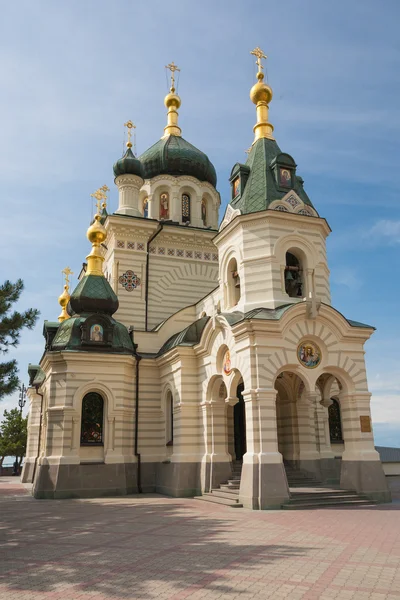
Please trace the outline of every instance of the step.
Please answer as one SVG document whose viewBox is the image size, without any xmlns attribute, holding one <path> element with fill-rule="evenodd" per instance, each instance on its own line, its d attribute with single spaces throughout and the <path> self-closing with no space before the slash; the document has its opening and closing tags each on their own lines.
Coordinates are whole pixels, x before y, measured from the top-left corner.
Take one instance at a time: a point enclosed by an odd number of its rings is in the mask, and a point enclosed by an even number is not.
<svg viewBox="0 0 400 600">
<path fill-rule="evenodd" d="M 214 496 L 214 495 L 210 493 L 206 493 L 205 495 L 199 496 L 194 497 L 194 499 L 210 502 L 223 505 L 234 508 L 241 508 L 244 506 L 237 501 L 230 499 Z"/>
<path fill-rule="evenodd" d="M 229 498 L 233 500 L 238 499 L 239 495 L 239 490 L 235 490 L 227 491 L 219 489 L 212 489 L 212 494 L 218 497 Z"/>
<path fill-rule="evenodd" d="M 351 500 L 343 500 L 339 502 L 333 500 L 329 502 L 324 503 L 320 501 L 311 502 L 302 504 L 290 504 L 290 500 L 288 504 L 284 504 L 280 507 L 285 510 L 297 510 L 323 508 L 330 508 L 353 507 L 367 506 L 371 507 L 376 505 L 367 500 L 359 499 Z"/>
<path fill-rule="evenodd" d="M 347 494 L 354 495 L 356 492 L 353 490 L 344 490 L 336 488 L 327 488 L 322 487 L 320 488 L 292 488 L 294 489 L 289 488 L 290 492 L 293 497 L 300 497 L 306 495 L 321 495 L 330 494 L 334 495 L 336 494 L 343 495 Z"/>
<path fill-rule="evenodd" d="M 306 496 L 302 498 L 290 498 L 288 503 L 292 505 L 300 505 L 312 503 L 322 504 L 331 503 L 335 503 L 339 504 L 343 502 L 352 501 L 366 500 L 365 498 L 361 498 L 356 494 L 351 495 L 340 495 L 334 496 L 330 495 L 324 496 Z"/>
<path fill-rule="evenodd" d="M 227 491 L 238 490 L 240 489 L 240 485 L 226 485 L 222 484 L 221 483 L 220 488 L 223 491 Z"/>
<path fill-rule="evenodd" d="M 344 494 L 329 492 L 323 493 L 313 493 L 291 494 L 291 500 L 296 501 L 301 501 L 311 499 L 316 500 L 320 499 L 322 500 L 326 499 L 343 498 L 355 497 L 360 498 L 357 494 L 353 493 L 342 493 Z"/>
<path fill-rule="evenodd" d="M 292 487 L 297 489 L 302 488 L 324 488 L 323 484 L 318 482 L 294 482 L 288 481 L 289 488 L 293 488 Z"/>
</svg>

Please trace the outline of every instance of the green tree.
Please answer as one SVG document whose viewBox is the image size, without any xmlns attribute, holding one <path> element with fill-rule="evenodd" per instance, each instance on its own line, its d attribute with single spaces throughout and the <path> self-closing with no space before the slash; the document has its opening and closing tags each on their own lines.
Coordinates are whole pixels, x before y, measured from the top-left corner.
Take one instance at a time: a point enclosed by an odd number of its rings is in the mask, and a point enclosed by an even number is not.
<svg viewBox="0 0 400 600">
<path fill-rule="evenodd" d="M 16 408 L 9 411 L 5 410 L 3 420 L 0 425 L 0 467 L 2 464 L 6 456 L 15 456 L 19 467 L 26 452 L 27 434 L 27 418 L 22 417 L 22 415 L 19 409 Z"/>
<path fill-rule="evenodd" d="M 21 313 L 17 311 L 11 312 L 12 307 L 19 299 L 24 287 L 23 281 L 19 278 L 16 283 L 12 283 L 8 280 L 3 283 L 0 287 L 0 353 L 7 354 L 12 347 L 16 347 L 19 343 L 21 330 L 25 328 L 33 329 L 39 315 L 39 311 L 35 309 L 29 309 Z M 6 362 L 0 363 L 0 399 L 16 390 L 19 384 L 17 363 L 15 358 Z"/>
</svg>

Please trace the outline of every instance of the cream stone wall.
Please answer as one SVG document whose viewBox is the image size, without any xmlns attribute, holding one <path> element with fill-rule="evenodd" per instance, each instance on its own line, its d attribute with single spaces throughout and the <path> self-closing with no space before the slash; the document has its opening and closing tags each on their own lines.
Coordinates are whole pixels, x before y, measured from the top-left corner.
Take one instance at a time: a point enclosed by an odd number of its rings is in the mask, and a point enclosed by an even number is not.
<svg viewBox="0 0 400 600">
<path fill-rule="evenodd" d="M 46 374 L 44 405 L 44 426 L 42 434 L 42 443 L 40 464 L 44 461 L 48 464 L 78 464 L 82 462 L 128 462 L 133 460 L 134 376 L 134 357 L 124 355 L 105 355 L 97 353 L 84 353 L 59 352 L 46 354 L 41 367 Z M 80 437 L 82 402 L 84 395 L 90 392 L 99 392 L 104 400 L 104 447 L 80 447 Z"/>
<path fill-rule="evenodd" d="M 145 329 L 146 311 L 146 265 L 148 260 L 149 278 L 147 326 L 150 330 L 167 318 L 184 308 L 197 302 L 217 286 L 218 262 L 218 253 L 212 240 L 215 235 L 214 231 L 178 227 L 165 224 L 149 246 L 149 254 L 147 255 L 148 240 L 160 229 L 158 223 L 150 220 L 112 215 L 107 219 L 106 226 L 108 233 L 104 267 L 105 274 L 119 298 L 120 305 L 115 318 L 128 326 L 133 325 L 138 329 Z M 136 288 L 129 291 L 119 280 L 128 271 L 133 271 L 140 281 Z"/>
<path fill-rule="evenodd" d="M 325 240 L 330 230 L 325 220 L 319 218 L 268 210 L 261 215 L 257 214 L 241 215 L 237 216 L 222 229 L 214 241 L 219 251 L 219 281 L 223 294 L 223 310 L 241 310 L 245 311 L 261 307 L 274 308 L 279 305 L 313 299 L 330 304 L 329 271 L 327 264 Z M 284 278 L 284 270 L 287 251 L 294 253 L 300 261 L 303 271 L 303 298 L 289 298 L 285 291 Z M 228 267 L 232 258 L 236 259 L 241 286 L 241 297 L 237 304 L 232 303 L 230 289 L 232 282 Z"/>
</svg>

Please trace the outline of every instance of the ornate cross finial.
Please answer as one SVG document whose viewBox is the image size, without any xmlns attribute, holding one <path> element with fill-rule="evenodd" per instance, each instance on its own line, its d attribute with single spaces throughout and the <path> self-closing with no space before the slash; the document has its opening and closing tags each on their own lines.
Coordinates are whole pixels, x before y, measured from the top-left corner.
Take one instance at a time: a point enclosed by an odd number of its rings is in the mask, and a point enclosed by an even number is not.
<svg viewBox="0 0 400 600">
<path fill-rule="evenodd" d="M 65 284 L 68 288 L 69 286 L 69 276 L 73 274 L 72 270 L 68 267 L 66 267 L 66 268 L 62 270 L 62 272 L 65 276 Z"/>
<path fill-rule="evenodd" d="M 266 59 L 267 57 L 263 51 L 258 47 L 257 47 L 252 51 L 249 53 L 257 57 L 256 63 L 258 67 L 258 74 L 261 73 L 261 75 L 264 68 L 261 61 L 262 59 Z"/>
<path fill-rule="evenodd" d="M 103 186 L 90 195 L 96 199 L 97 214 L 98 213 L 99 215 L 102 208 L 106 208 L 107 194 L 106 192 L 110 190 L 109 189 L 106 185 L 103 185 Z"/>
<path fill-rule="evenodd" d="M 171 72 L 171 92 L 175 91 L 175 71 L 176 71 L 180 72 L 180 68 L 177 67 L 174 62 L 172 62 L 165 66 L 165 68 L 170 70 Z"/>
<path fill-rule="evenodd" d="M 132 131 L 130 130 L 135 129 L 137 128 L 131 120 L 128 120 L 124 125 L 128 130 L 128 138 L 127 147 L 130 148 L 132 147 L 131 139 Z"/>
</svg>

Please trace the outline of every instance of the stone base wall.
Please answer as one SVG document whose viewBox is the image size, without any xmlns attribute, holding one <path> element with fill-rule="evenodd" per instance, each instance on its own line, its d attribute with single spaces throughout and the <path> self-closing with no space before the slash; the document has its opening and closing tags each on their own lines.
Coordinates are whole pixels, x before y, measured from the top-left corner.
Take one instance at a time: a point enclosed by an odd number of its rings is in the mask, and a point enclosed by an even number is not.
<svg viewBox="0 0 400 600">
<path fill-rule="evenodd" d="M 341 469 L 340 486 L 343 489 L 351 489 L 363 494 L 375 502 L 382 503 L 391 502 L 391 495 L 381 462 L 379 461 L 351 461 L 343 460 Z"/>
<path fill-rule="evenodd" d="M 38 465 L 32 492 L 35 498 L 74 498 L 124 495 L 138 493 L 137 476 L 137 463 L 119 464 L 94 464 L 62 465 Z M 319 467 L 324 483 L 340 483 L 340 488 L 354 490 L 365 495 L 375 502 L 391 502 L 391 496 L 381 463 L 369 461 L 362 462 L 325 459 L 320 461 Z M 290 496 L 283 464 L 243 464 L 240 492 L 240 499 L 246 508 L 257 509 L 279 508 Z M 141 463 L 141 483 L 143 493 L 158 493 L 174 497 L 193 497 L 202 493 L 202 474 L 204 470 L 200 462 L 180 463 Z M 227 479 L 226 473 L 227 463 L 223 463 L 220 470 L 214 464 L 215 472 L 221 479 L 214 482 L 215 487 Z M 27 481 L 31 478 L 34 464 L 26 463 L 23 475 L 23 481 Z"/>
<path fill-rule="evenodd" d="M 38 465 L 32 492 L 35 498 L 72 498 L 123 495 L 138 493 L 137 474 L 138 474 L 137 463 L 119 464 L 111 464 L 97 463 L 95 464 L 61 465 Z M 200 463 L 141 463 L 141 485 L 143 493 L 159 493 L 175 497 L 188 497 L 201 494 L 200 475 Z"/>
<path fill-rule="evenodd" d="M 94 497 L 131 494 L 137 492 L 137 466 L 133 463 L 128 464 L 89 464 L 67 465 L 38 465 L 32 492 L 34 497 L 44 499 Z M 152 490 L 145 491 L 154 491 L 154 485 Z"/>
</svg>

